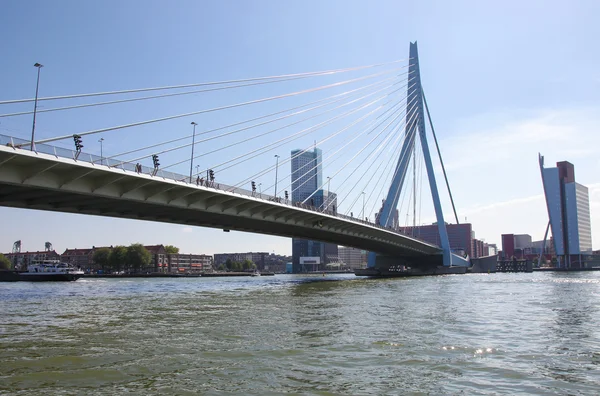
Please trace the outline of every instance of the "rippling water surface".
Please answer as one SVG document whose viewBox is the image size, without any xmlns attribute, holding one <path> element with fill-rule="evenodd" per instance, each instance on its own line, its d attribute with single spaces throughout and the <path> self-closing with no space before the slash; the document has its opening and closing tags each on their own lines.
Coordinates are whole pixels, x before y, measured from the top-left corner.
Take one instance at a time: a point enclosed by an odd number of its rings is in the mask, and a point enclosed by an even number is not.
<svg viewBox="0 0 600 396">
<path fill-rule="evenodd" d="M 567 274 L 551 273 L 444 276 L 403 279 L 362 279 L 347 275 L 319 277 L 285 276 L 245 278 L 137 279 L 85 279 L 68 283 L 0 283 L 0 395 L 201 394 L 317 394 L 321 395 L 404 394 L 545 394 L 600 395 L 600 272 Z"/>
</svg>

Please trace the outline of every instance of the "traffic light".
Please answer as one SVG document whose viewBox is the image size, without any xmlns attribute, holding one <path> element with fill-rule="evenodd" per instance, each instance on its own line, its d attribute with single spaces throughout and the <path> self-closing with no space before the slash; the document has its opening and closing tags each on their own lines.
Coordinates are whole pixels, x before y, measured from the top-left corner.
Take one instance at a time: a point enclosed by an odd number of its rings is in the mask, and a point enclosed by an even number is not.
<svg viewBox="0 0 600 396">
<path fill-rule="evenodd" d="M 211 181 L 214 181 L 215 178 L 214 173 L 214 172 L 211 168 L 209 171 L 209 176 Z"/>
<path fill-rule="evenodd" d="M 288 200 L 289 196 L 287 189 L 284 193 L 285 199 Z"/>
<path fill-rule="evenodd" d="M 154 154 L 153 156 L 152 154 L 152 159 L 155 170 L 156 169 L 158 168 L 160 164 L 158 160 L 158 155 Z"/>
<path fill-rule="evenodd" d="M 82 144 L 82 139 L 80 135 L 74 134 L 73 137 L 75 145 L 76 151 L 82 151 L 80 150 L 84 147 Z"/>
<path fill-rule="evenodd" d="M 255 192 L 256 190 L 256 186 L 254 181 L 251 181 L 251 184 L 252 192 Z"/>
</svg>

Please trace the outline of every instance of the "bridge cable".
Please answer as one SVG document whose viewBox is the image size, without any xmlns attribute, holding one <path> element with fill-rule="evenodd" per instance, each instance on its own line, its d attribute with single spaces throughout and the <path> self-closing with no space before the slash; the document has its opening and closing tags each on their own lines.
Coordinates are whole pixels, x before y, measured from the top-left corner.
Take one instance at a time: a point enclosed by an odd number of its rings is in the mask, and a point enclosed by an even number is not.
<svg viewBox="0 0 600 396">
<path fill-rule="evenodd" d="M 398 120 L 397 124 L 392 128 L 392 131 L 397 131 L 399 128 L 402 120 L 400 119 L 404 112 L 399 112 L 398 115 L 383 129 L 387 129 L 390 125 Z M 364 161 L 368 161 L 373 154 L 380 151 L 380 146 L 383 147 L 382 145 L 386 143 L 393 135 L 389 134 L 384 141 L 381 142 L 379 146 L 378 146 L 373 150 L 371 152 Z M 344 198 L 338 203 L 338 207 L 340 207 L 344 201 L 350 194 L 358 185 L 356 182 L 349 193 L 344 195 Z M 346 181 L 358 170 L 359 164 L 351 173 L 340 185 L 345 186 Z M 369 165 L 358 180 L 360 181 L 367 173 L 371 168 Z M 411 104 L 414 99 L 414 97 L 411 101 Z M 408 102 L 406 106 L 409 106 Z M 402 136 L 401 134 L 398 136 Z"/>
<path fill-rule="evenodd" d="M 122 129 L 159 122 L 201 114 L 222 110 L 250 105 L 274 100 L 283 98 L 296 96 L 301 94 L 314 92 L 347 84 L 354 82 L 363 80 L 371 77 L 369 76 L 344 81 L 318 87 L 270 97 L 229 105 L 187 113 L 170 116 L 128 124 L 77 133 L 77 135 L 82 136 L 115 130 Z M 63 139 L 72 138 L 72 134 L 35 141 L 36 144 L 41 144 Z M 30 141 L 24 144 L 32 143 Z"/>
<path fill-rule="evenodd" d="M 353 142 L 359 137 L 366 133 L 368 135 L 379 127 L 385 120 L 381 122 L 375 127 L 371 128 L 371 126 L 377 122 L 378 117 L 372 121 L 366 126 L 362 132 L 349 141 L 348 141 L 334 152 L 329 154 L 321 163 L 314 166 L 300 176 L 295 179 L 300 180 L 305 176 L 316 169 L 319 165 L 323 166 L 323 163 L 333 157 L 339 152 L 347 146 Z M 292 193 L 299 189 L 301 187 L 308 182 L 312 178 L 309 178 L 291 190 Z M 296 158 L 304 153 L 309 150 L 312 146 L 312 145 L 298 153 L 287 162 L 291 162 L 292 159 Z M 390 111 L 406 99 L 402 99 L 384 112 L 384 114 Z M 294 183 L 292 182 L 283 188 L 283 190 L 292 187 Z M 310 165 L 310 162 L 297 169 L 299 171 L 308 165 Z M 335 160 L 331 161 L 328 165 L 330 165 L 334 162 L 339 158 L 338 156 Z M 386 106 L 384 105 L 382 108 Z M 284 180 L 287 178 L 286 176 Z"/>
<path fill-rule="evenodd" d="M 343 167 L 334 174 L 331 178 L 335 177 L 345 166 L 351 162 L 371 144 L 376 138 L 380 136 L 383 131 L 378 134 L 372 139 L 356 154 L 349 160 L 345 163 Z M 301 202 L 304 203 L 316 193 L 316 191 L 315 191 L 305 199 Z M 317 191 L 322 189 L 324 185 L 323 183 L 317 190 Z"/>
<path fill-rule="evenodd" d="M 356 197 L 345 214 L 351 213 L 354 206 L 360 198 L 362 194 L 368 187 L 369 183 L 372 179 L 367 179 L 367 182 L 361 190 L 361 193 L 357 194 Z M 389 145 L 387 155 L 396 153 L 394 149 L 402 139 L 403 142 L 403 134 L 399 134 L 391 145 Z M 382 165 L 387 161 L 383 159 L 387 157 L 381 156 L 382 161 L 379 161 L 379 164 L 373 173 L 373 174 L 377 174 Z M 380 173 L 380 177 L 377 183 L 375 183 L 375 187 L 378 185 L 381 178 L 382 173 Z M 366 173 L 358 180 L 362 180 L 366 174 Z M 384 173 L 388 166 L 385 166 L 383 173 Z M 398 155 L 401 148 L 398 148 Z M 353 189 L 348 195 L 355 190 Z M 393 150 L 395 153 L 390 152 Z M 398 156 L 394 156 L 394 158 L 396 157 Z M 388 159 L 388 163 L 390 162 Z"/>
<path fill-rule="evenodd" d="M 394 64 L 406 61 L 408 59 L 404 59 L 394 61 L 364 66 L 341 69 L 334 69 L 325 71 L 300 73 L 251 78 L 221 81 L 169 86 L 148 88 L 124 90 L 69 95 L 37 98 L 37 101 L 59 100 L 66 99 L 121 94 L 142 92 L 186 88 L 202 86 L 218 85 L 245 82 L 285 78 L 292 77 L 305 77 L 327 75 L 360 70 Z M 32 102 L 36 100 L 34 97 L 30 99 L 24 99 L 0 101 L 0 105 Z"/>
<path fill-rule="evenodd" d="M 429 122 L 434 139 L 436 147 L 438 153 L 446 184 L 449 194 L 453 210 L 457 224 L 460 224 L 458 218 L 454 202 L 446 172 L 444 164 L 442 158 L 434 128 L 425 96 L 425 95 L 422 89 L 422 94 Z"/>
<path fill-rule="evenodd" d="M 394 76 L 377 82 L 369 84 L 365 86 L 351 90 L 322 99 L 298 106 L 261 116 L 209 130 L 195 133 L 195 136 L 200 136 L 221 130 L 259 120 L 306 107 L 315 104 L 330 100 L 337 97 L 341 97 L 376 86 L 388 81 L 394 80 L 397 76 Z M 137 152 L 146 150 L 168 144 L 191 138 L 191 134 L 182 137 L 149 145 L 141 148 L 117 154 L 110 157 L 105 157 L 105 159 L 112 159 Z M 278 118 L 268 122 L 260 123 L 252 125 L 244 129 L 249 129 L 282 119 L 284 118 Z M 329 103 L 330 104 L 337 102 L 337 100 Z"/>
<path fill-rule="evenodd" d="M 380 92 L 389 88 L 398 83 L 394 83 L 359 98 L 320 113 L 302 119 L 271 130 L 234 143 L 216 150 L 213 150 L 209 153 L 201 154 L 193 158 L 196 159 L 205 155 L 209 154 L 258 138 L 306 121 L 328 113 L 339 108 L 344 107 Z M 274 120 L 261 123 L 256 125 L 263 125 L 283 119 L 329 105 L 342 100 L 346 98 L 342 98 L 329 103 L 324 104 L 311 108 L 299 111 L 290 115 L 284 116 Z M 194 145 L 202 143 L 222 137 L 230 135 L 249 129 L 249 127 L 245 127 L 240 129 L 228 132 L 215 136 L 203 139 L 195 142 Z M 192 146 L 192 144 L 188 144 L 166 149 L 154 154 L 161 154 Z M 189 161 L 189 159 L 185 159 L 185 160 L 178 162 L 162 168 L 163 170 Z M 144 156 L 127 162 L 135 162 L 148 156 Z"/>
<path fill-rule="evenodd" d="M 390 158 L 387 162 L 387 164 L 382 173 L 379 173 L 380 176 L 378 180 L 375 184 L 375 189 L 379 183 L 383 174 L 385 174 L 387 168 L 393 159 L 398 157 L 400 153 L 401 145 L 399 145 L 404 139 L 404 134 L 398 134 L 398 136 L 394 142 L 390 146 L 389 144 L 388 153 L 387 151 L 388 157 L 382 156 L 378 166 L 372 174 L 377 174 L 382 165 L 386 162 L 383 158 Z M 351 212 L 354 206 L 362 194 L 362 191 L 366 191 L 370 180 L 367 180 L 367 182 L 361 190 L 361 193 L 357 195 L 355 199 L 348 210 L 346 211 L 346 215 Z M 396 151 L 398 151 L 398 155 L 392 155 L 392 157 L 389 157 L 390 154 L 395 154 Z M 371 189 L 371 193 L 368 198 L 370 198 L 374 189 Z M 358 180 L 362 180 L 362 179 L 366 173 Z M 397 150 L 393 148 L 398 147 Z"/>
<path fill-rule="evenodd" d="M 279 144 L 277 143 L 292 141 L 332 123 L 334 121 L 345 117 L 356 112 L 372 105 L 386 97 L 386 95 L 384 95 L 358 108 L 329 119 L 311 127 L 306 128 L 298 132 L 262 147 L 258 148 L 212 167 L 207 169 L 214 169 L 263 150 L 270 151 L 269 147 Z M 309 117 L 300 121 L 289 124 L 237 142 L 231 144 L 212 151 L 211 152 L 198 155 L 194 159 L 220 151 L 263 136 L 285 128 L 291 125 L 293 125 L 321 115 L 354 102 L 363 98 L 360 98 L 353 101 L 321 113 L 315 116 Z M 176 165 L 187 162 L 187 159 L 170 165 L 166 168 Z M 244 160 L 234 164 L 236 165 L 246 161 Z M 378 91 L 365 96 L 370 96 Z M 196 175 L 200 175 L 199 171 Z M 390 88 L 386 87 L 383 90 Z M 253 156 L 247 159 L 255 157 Z"/>
<path fill-rule="evenodd" d="M 305 176 L 321 165 L 327 160 L 334 156 L 344 148 L 354 141 L 359 137 L 369 130 L 367 135 L 377 129 L 381 124 L 387 120 L 387 118 L 371 129 L 371 126 L 377 122 L 377 120 L 381 115 L 368 125 L 363 132 L 351 140 L 347 142 L 342 146 L 332 153 L 318 164 L 314 166 L 296 179 L 301 179 Z M 310 149 L 314 145 L 310 145 L 310 146 L 300 152 L 296 153 L 296 156 L 289 159 L 285 161 L 285 163 L 290 162 L 295 158 L 301 155 Z M 385 111 L 382 115 L 390 111 L 405 100 L 406 100 L 406 96 L 403 99 L 399 101 L 394 105 L 390 108 Z M 309 178 L 292 190 L 292 193 L 305 184 L 311 179 Z M 293 183 L 291 183 L 286 186 L 282 189 L 284 190 L 287 188 L 292 187 Z M 307 163 L 298 169 L 299 171 L 311 163 Z M 394 91 L 395 92 L 403 88 L 402 87 Z M 334 159 L 331 163 L 336 161 Z"/>
<path fill-rule="evenodd" d="M 416 111 L 412 113 L 412 108 L 411 110 L 412 114 L 410 115 L 410 119 L 404 124 L 409 126 L 408 133 L 405 133 L 405 141 L 408 135 L 413 136 L 414 140 L 415 135 L 411 133 L 412 129 L 416 127 L 416 124 L 414 123 L 414 119 L 416 116 Z M 374 203 L 369 213 L 369 217 L 374 211 L 376 206 L 379 199 L 383 194 L 383 190 L 387 183 L 383 183 Z M 391 167 L 387 177 L 394 170 L 393 174 L 388 185 L 392 183 L 390 182 L 396 177 L 398 170 L 398 165 L 394 166 L 396 167 Z M 400 151 L 398 158 L 397 164 L 403 160 L 402 152 Z M 394 200 L 398 199 L 398 192 L 402 189 L 401 186 L 399 190 L 396 194 Z M 406 116 L 409 117 L 409 112 L 407 112 Z M 369 200 L 372 194 L 372 192 L 370 193 Z M 390 158 L 391 162 L 394 158 Z M 414 142 L 412 143 L 409 142 L 409 144 L 414 144 Z M 413 109 L 415 108 L 413 105 Z"/>
<path fill-rule="evenodd" d="M 383 192 L 385 185 L 385 181 L 389 178 L 391 171 L 395 168 L 391 166 L 399 156 L 400 157 L 401 152 L 403 143 L 406 137 L 406 134 L 401 134 L 398 142 L 397 140 L 397 148 L 393 150 L 393 155 L 389 157 L 386 165 L 383 170 L 379 175 L 378 179 L 366 200 L 367 204 L 370 200 L 376 190 L 377 186 L 381 183 L 381 187 L 379 192 L 376 197 L 375 203 L 369 212 L 369 218 L 372 213 L 376 204 Z M 365 210 L 363 208 L 363 218 L 367 218 Z M 393 147 L 390 147 L 389 154 Z M 388 172 L 387 170 L 389 166 L 390 170 Z"/>
<path fill-rule="evenodd" d="M 294 158 L 296 158 L 309 149 L 305 149 L 289 159 L 280 162 L 279 165 L 270 166 L 263 170 L 251 176 L 236 184 L 237 187 L 244 184 L 249 181 L 269 173 L 277 167 L 289 162 Z M 375 109 L 337 131 L 331 134 L 317 143 L 317 144 L 321 144 L 347 130 L 363 120 L 370 115 L 383 108 L 386 105 L 384 104 Z M 274 184 L 264 189 L 267 191 L 272 187 L 274 187 Z M 281 189 L 284 190 L 290 186 L 287 186 Z M 228 169 L 229 167 L 222 169 L 223 170 Z M 312 143 L 309 147 L 313 147 Z M 238 164 L 244 161 L 242 161 L 234 165 Z M 270 151 L 271 149 L 267 150 Z"/>
<path fill-rule="evenodd" d="M 118 100 L 92 103 L 45 109 L 37 110 L 36 113 L 52 112 L 57 111 L 61 111 L 82 108 L 101 106 L 115 104 L 138 101 L 161 98 L 186 95 L 237 88 L 251 86 L 276 83 L 286 81 L 301 79 L 306 77 L 294 77 L 281 80 L 260 82 L 213 88 L 191 91 L 157 95 L 135 98 L 124 99 Z M 33 111 L 28 111 L 24 112 L 10 113 L 4 114 L 0 114 L 0 118 L 7 117 L 33 114 Z"/>
<path fill-rule="evenodd" d="M 405 153 L 401 160 L 404 160 L 405 157 L 412 155 L 412 151 L 416 143 L 417 138 L 418 138 L 417 134 L 418 124 L 417 115 L 417 111 L 415 110 L 412 115 L 409 123 L 408 123 L 410 130 L 409 134 L 412 138 L 409 144 L 412 148 L 409 152 Z M 400 186 L 393 199 L 392 202 L 396 202 L 396 207 L 392 207 L 392 210 L 395 210 L 397 206 L 397 203 L 401 196 L 400 194 L 405 193 L 406 189 L 403 189 L 404 183 Z M 407 170 L 408 172 L 408 165 L 404 170 L 401 178 L 405 181 Z M 389 217 L 383 226 L 386 227 L 388 226 Z M 393 176 L 395 177 L 397 173 L 397 168 Z"/>
<path fill-rule="evenodd" d="M 350 174 L 342 181 L 341 185 L 345 186 L 349 178 L 353 176 L 360 166 L 366 162 L 377 152 L 394 136 L 394 132 L 396 132 L 401 122 L 400 118 L 403 114 L 401 112 L 396 115 L 396 117 L 386 125 L 380 133 L 380 134 L 387 130 L 390 126 L 398 121 L 398 123 L 392 128 L 390 130 L 386 136 L 368 155 L 364 160 L 362 164 L 358 164 Z M 344 201 L 348 197 L 347 193 L 337 204 L 339 208 Z M 326 211 L 331 204 L 331 200 L 325 208 Z M 363 175 L 371 168 L 367 166 L 367 169 Z M 353 189 L 357 184 L 355 183 Z"/>
<path fill-rule="evenodd" d="M 311 145 L 304 149 L 298 152 L 293 156 L 287 159 L 280 163 L 283 164 L 290 162 L 295 158 L 302 155 L 313 147 L 313 143 Z M 342 130 L 335 133 L 335 134 L 331 135 L 326 139 L 324 139 L 316 143 L 317 145 L 321 144 L 345 130 L 354 125 L 355 124 L 351 124 L 346 127 Z M 390 108 L 384 112 L 368 125 L 366 129 L 370 128 L 376 121 L 380 117 L 392 109 Z M 275 166 L 271 166 L 267 168 L 267 172 L 261 172 L 260 175 L 265 174 L 275 169 Z M 387 95 L 388 96 L 407 86 L 405 85 L 397 89 Z M 300 179 L 311 171 L 315 169 L 315 166 L 304 174 L 299 177 Z M 340 151 L 340 147 L 335 153 L 330 155 L 325 159 L 331 158 L 336 153 Z M 298 171 L 309 165 L 309 162 L 298 169 Z M 392 108 L 396 106 L 406 99 L 403 99 L 395 104 Z M 247 179 L 246 181 L 252 179 L 252 177 L 259 176 L 259 174 L 256 174 Z M 291 186 L 291 184 L 283 188 L 283 190 Z M 267 190 L 275 185 L 273 183 Z M 369 133 L 373 131 L 376 127 L 375 126 Z M 383 107 L 384 107 L 388 104 L 386 103 Z M 301 186 L 305 184 L 304 182 Z M 287 176 L 283 179 L 287 178 Z M 240 184 L 242 183 L 237 183 Z"/>
<path fill-rule="evenodd" d="M 388 161 L 388 163 L 381 174 L 375 186 L 377 186 L 381 180 L 383 175 L 385 174 L 387 168 L 393 161 L 393 160 L 399 156 L 401 148 L 401 144 L 400 143 L 398 150 L 399 151 L 397 156 L 390 157 Z M 399 136 L 394 143 L 395 144 L 396 144 L 400 138 L 403 142 L 406 134 L 400 134 Z M 412 112 L 412 110 L 416 105 L 416 103 L 413 103 L 411 109 L 406 111 L 406 113 L 408 113 Z M 370 200 L 372 195 L 375 190 L 373 189 L 372 189 L 367 200 L 368 201 Z M 377 195 L 381 195 L 382 190 L 385 185 L 382 185 L 381 192 Z M 377 171 L 380 168 L 381 164 L 377 167 Z M 359 198 L 360 198 L 360 194 L 359 193 L 356 200 L 355 201 Z M 411 99 L 411 103 L 415 100 L 413 99 L 415 98 Z M 390 149 L 394 147 L 394 145 L 393 144 L 390 148 Z M 366 187 L 361 190 L 363 191 L 367 188 Z M 398 128 L 399 124 L 395 128 L 399 129 Z M 355 189 L 353 188 L 352 192 Z M 370 213 L 372 213 L 372 209 Z M 391 168 L 390 171 L 391 173 Z M 364 212 L 363 215 L 364 217 Z"/>
</svg>

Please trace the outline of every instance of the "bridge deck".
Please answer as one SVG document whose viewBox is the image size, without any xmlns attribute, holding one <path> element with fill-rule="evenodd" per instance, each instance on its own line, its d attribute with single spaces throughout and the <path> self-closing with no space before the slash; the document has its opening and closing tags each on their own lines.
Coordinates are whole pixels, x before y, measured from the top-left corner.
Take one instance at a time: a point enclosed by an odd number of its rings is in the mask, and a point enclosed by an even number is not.
<svg viewBox="0 0 600 396">
<path fill-rule="evenodd" d="M 317 240 L 344 245 L 396 256 L 434 255 L 441 254 L 440 248 L 397 232 L 352 218 L 330 212 L 324 213 L 307 206 L 297 207 L 290 202 L 262 199 L 245 190 L 225 191 L 221 185 L 201 186 L 193 183 L 140 173 L 119 168 L 10 147 L 2 145 L 0 149 L 0 205 L 15 207 L 146 220 L 226 229 Z"/>
</svg>

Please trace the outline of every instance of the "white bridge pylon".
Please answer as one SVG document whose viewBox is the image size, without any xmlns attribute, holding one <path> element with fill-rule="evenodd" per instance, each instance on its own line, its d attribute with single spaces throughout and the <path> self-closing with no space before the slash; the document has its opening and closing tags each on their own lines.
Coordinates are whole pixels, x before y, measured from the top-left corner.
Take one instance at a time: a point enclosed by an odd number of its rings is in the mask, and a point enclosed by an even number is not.
<svg viewBox="0 0 600 396">
<path fill-rule="evenodd" d="M 414 103 L 413 107 L 406 107 L 405 137 L 399 159 L 394 172 L 391 184 L 380 214 L 377 220 L 379 225 L 387 227 L 393 224 L 393 216 L 398 203 L 411 158 L 415 149 L 415 142 L 418 134 L 427 171 L 428 179 L 436 215 L 444 266 L 470 266 L 469 258 L 459 256 L 451 252 L 447 230 L 442 209 L 431 157 L 427 141 L 424 113 L 424 97 L 421 84 L 417 43 L 410 43 L 409 72 L 413 77 L 414 81 L 407 89 L 407 103 Z M 368 267 L 376 267 L 377 261 L 377 254 L 370 251 L 368 259 Z"/>
</svg>

